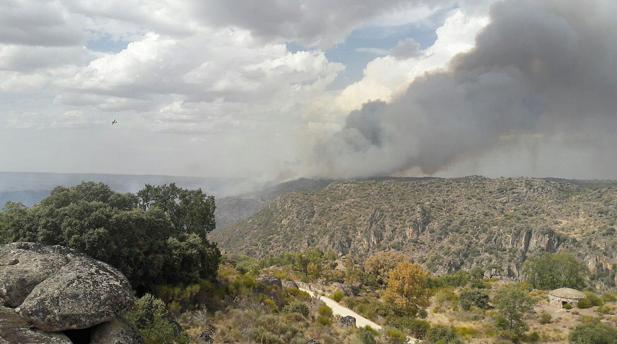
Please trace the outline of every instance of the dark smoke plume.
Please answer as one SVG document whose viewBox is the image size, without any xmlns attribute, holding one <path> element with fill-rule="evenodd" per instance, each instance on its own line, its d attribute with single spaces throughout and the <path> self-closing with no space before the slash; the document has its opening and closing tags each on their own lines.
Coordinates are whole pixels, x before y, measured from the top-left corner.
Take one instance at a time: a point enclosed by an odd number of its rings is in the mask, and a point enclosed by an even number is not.
<svg viewBox="0 0 617 344">
<path fill-rule="evenodd" d="M 615 170 L 615 149 L 606 149 L 617 144 L 617 52 L 617 0 L 580 1 L 576 0 L 510 0 L 495 4 L 491 10 L 491 22 L 477 38 L 476 49 L 454 59 L 447 71 L 427 75 L 414 81 L 404 94 L 388 104 L 377 102 L 365 104 L 363 108 L 350 114 L 343 129 L 317 146 L 315 151 L 321 175 L 348 177 L 390 175 L 413 169 L 425 174 L 434 174 L 462 161 L 492 154 L 499 147 L 534 140 L 533 146 L 561 150 L 557 156 L 573 147 L 585 147 L 587 153 L 602 152 L 604 158 L 613 161 L 603 167 Z"/>
</svg>

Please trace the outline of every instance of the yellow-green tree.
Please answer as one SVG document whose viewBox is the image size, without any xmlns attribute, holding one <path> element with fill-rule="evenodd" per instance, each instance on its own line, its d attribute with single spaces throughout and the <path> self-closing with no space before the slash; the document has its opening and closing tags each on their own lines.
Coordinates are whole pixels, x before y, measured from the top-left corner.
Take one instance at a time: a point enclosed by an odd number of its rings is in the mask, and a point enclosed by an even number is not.
<svg viewBox="0 0 617 344">
<path fill-rule="evenodd" d="M 401 253 L 396 251 L 381 251 L 383 252 L 378 252 L 366 259 L 364 263 L 364 270 L 368 277 L 380 285 L 385 285 L 387 281 L 389 272 L 402 262 L 409 262 L 409 257 L 408 257 Z"/>
<path fill-rule="evenodd" d="M 426 307 L 430 304 L 430 290 L 428 286 L 429 278 L 429 273 L 419 266 L 415 264 L 403 262 L 399 264 L 389 272 L 387 286 L 384 295 L 384 301 L 389 302 L 394 311 L 400 314 L 415 316 L 422 313 Z"/>
</svg>

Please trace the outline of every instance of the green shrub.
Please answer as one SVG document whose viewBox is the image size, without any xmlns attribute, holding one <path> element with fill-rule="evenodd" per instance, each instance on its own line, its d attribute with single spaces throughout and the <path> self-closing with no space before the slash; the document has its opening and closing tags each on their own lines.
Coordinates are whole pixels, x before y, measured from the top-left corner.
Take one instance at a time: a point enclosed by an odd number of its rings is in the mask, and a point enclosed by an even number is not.
<svg viewBox="0 0 617 344">
<path fill-rule="evenodd" d="M 539 315 L 539 322 L 542 324 L 548 324 L 552 322 L 552 315 L 545 311 L 542 311 Z"/>
<path fill-rule="evenodd" d="M 602 296 L 604 302 L 613 302 L 617 301 L 617 295 L 616 295 L 612 293 L 607 293 Z"/>
<path fill-rule="evenodd" d="M 401 331 L 398 329 L 391 327 L 386 327 L 384 330 L 384 334 L 386 342 L 389 344 L 405 344 L 407 341 L 406 335 Z"/>
<path fill-rule="evenodd" d="M 305 304 L 301 302 L 295 302 L 285 306 L 283 309 L 284 312 L 293 313 L 297 313 L 302 315 L 307 318 L 308 318 L 309 314 L 309 307 Z"/>
<path fill-rule="evenodd" d="M 332 324 L 332 320 L 331 317 L 323 316 L 318 316 L 317 321 L 320 325 L 325 326 L 329 326 Z"/>
<path fill-rule="evenodd" d="M 593 306 L 591 300 L 588 299 L 588 298 L 584 298 L 578 301 L 580 302 L 577 303 L 577 307 L 581 309 L 585 309 L 590 308 Z"/>
<path fill-rule="evenodd" d="M 456 333 L 454 329 L 446 326 L 439 325 L 432 327 L 428 332 L 425 341 L 428 344 L 462 344 L 463 342 Z"/>
<path fill-rule="evenodd" d="M 332 309 L 326 305 L 321 305 L 318 310 L 319 315 L 321 316 L 328 317 L 332 317 Z"/>
<path fill-rule="evenodd" d="M 478 289 L 465 289 L 461 294 L 459 298 L 459 304 L 463 310 L 469 310 L 473 305 L 481 309 L 487 309 L 489 306 L 489 296 L 486 291 Z"/>
<path fill-rule="evenodd" d="M 189 344 L 189 339 L 182 329 L 168 312 L 164 303 L 150 294 L 147 294 L 136 301 L 132 309 L 123 316 L 127 322 L 137 329 L 144 339 L 145 344 L 153 344 L 166 343 L 185 344 Z"/>
<path fill-rule="evenodd" d="M 388 317 L 387 322 L 388 326 L 394 327 L 403 330 L 408 331 L 411 336 L 415 338 L 421 339 L 425 338 L 427 333 L 430 328 L 430 325 L 427 321 L 419 319 L 408 317 Z"/>
<path fill-rule="evenodd" d="M 574 307 L 569 303 L 565 303 L 567 304 L 563 305 L 563 308 L 567 310 L 570 310 Z"/>
<path fill-rule="evenodd" d="M 598 321 L 593 321 L 591 323 L 580 325 L 570 332 L 570 344 L 617 344 L 617 329 L 604 324 Z"/>
<path fill-rule="evenodd" d="M 613 306 L 606 304 L 599 307 L 598 306 L 597 312 L 600 314 L 614 314 L 615 312 L 615 310 Z"/>
<path fill-rule="evenodd" d="M 600 306 L 604 304 L 604 303 L 603 299 L 595 294 L 590 292 L 586 292 L 585 295 L 586 295 L 586 299 L 588 299 L 592 306 Z"/>
<path fill-rule="evenodd" d="M 330 297 L 332 299 L 337 302 L 340 302 L 344 297 L 345 296 L 343 292 L 339 290 L 335 291 Z"/>
<path fill-rule="evenodd" d="M 539 334 L 540 333 L 534 332 L 524 335 L 522 339 L 524 342 L 535 343 L 539 342 L 541 338 Z"/>
<path fill-rule="evenodd" d="M 362 328 L 357 332 L 356 336 L 360 344 L 376 344 L 375 333 L 372 329 L 368 328 Z"/>
</svg>

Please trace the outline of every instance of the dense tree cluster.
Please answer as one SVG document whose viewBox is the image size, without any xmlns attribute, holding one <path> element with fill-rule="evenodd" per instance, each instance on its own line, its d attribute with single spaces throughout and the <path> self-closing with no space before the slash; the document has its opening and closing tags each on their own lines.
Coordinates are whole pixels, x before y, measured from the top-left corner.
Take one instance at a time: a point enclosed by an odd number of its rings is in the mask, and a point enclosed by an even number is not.
<svg viewBox="0 0 617 344">
<path fill-rule="evenodd" d="M 31 208 L 15 203 L 8 203 L 0 213 L 0 242 L 30 241 L 51 245 L 61 245 L 69 247 L 115 266 L 126 275 L 137 290 L 147 291 L 160 284 L 188 283 L 215 277 L 221 254 L 216 246 L 208 242 L 205 234 L 214 229 L 214 198 L 205 194 L 200 190 L 185 190 L 174 185 L 154 186 L 148 185 L 137 194 L 121 194 L 100 183 L 86 182 L 74 187 L 56 187 L 50 196 Z"/>
<path fill-rule="evenodd" d="M 526 279 L 534 288 L 546 290 L 555 289 L 565 287 L 578 289 L 582 289 L 586 286 L 587 268 L 572 255 L 567 253 L 557 253 L 555 254 L 544 254 L 530 258 L 524 263 L 523 271 Z"/>
</svg>

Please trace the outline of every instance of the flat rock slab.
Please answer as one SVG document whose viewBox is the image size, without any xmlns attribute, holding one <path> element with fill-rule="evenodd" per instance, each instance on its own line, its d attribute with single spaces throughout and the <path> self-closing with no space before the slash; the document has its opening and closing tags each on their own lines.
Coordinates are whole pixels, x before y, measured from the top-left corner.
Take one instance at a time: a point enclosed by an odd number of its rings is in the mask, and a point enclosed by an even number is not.
<svg viewBox="0 0 617 344">
<path fill-rule="evenodd" d="M 71 340 L 63 334 L 59 333 L 49 334 L 51 333 L 44 333 L 37 330 L 30 329 L 28 323 L 19 316 L 13 309 L 2 307 L 0 307 L 0 344 L 13 344 L 17 343 L 38 344 L 72 344 Z"/>
<path fill-rule="evenodd" d="M 13 308 L 19 306 L 32 290 L 40 283 L 57 272 L 68 263 L 71 256 L 71 251 L 65 248 L 58 246 L 45 246 L 33 243 L 15 243 L 6 245 L 0 247 L 0 301 L 1 305 Z"/>
<path fill-rule="evenodd" d="M 37 285 L 26 298 L 17 310 L 20 315 L 36 328 L 46 331 L 53 332 L 68 330 L 89 328 L 96 325 L 110 321 L 116 317 L 133 303 L 133 296 L 129 282 L 123 274 L 108 264 L 83 256 L 79 256 L 72 259 L 54 275 L 46 279 Z"/>
</svg>

